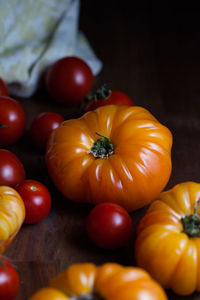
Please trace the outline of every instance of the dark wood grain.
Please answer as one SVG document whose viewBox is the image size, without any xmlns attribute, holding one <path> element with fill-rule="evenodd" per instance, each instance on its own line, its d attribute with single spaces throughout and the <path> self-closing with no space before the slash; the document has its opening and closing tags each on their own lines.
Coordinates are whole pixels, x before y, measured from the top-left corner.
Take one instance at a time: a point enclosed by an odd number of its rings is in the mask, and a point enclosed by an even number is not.
<svg viewBox="0 0 200 300">
<path fill-rule="evenodd" d="M 128 1 L 119 4 L 114 1 L 90 1 L 82 1 L 80 20 L 80 28 L 86 35 L 96 53 L 103 62 L 103 68 L 101 72 L 95 79 L 94 89 L 105 82 L 112 88 L 124 91 L 133 99 L 134 103 L 148 109 L 164 124 L 171 129 L 174 139 L 172 152 L 173 168 L 172 174 L 166 189 L 180 182 L 190 180 L 199 182 L 200 150 L 200 55 L 200 25 L 197 19 L 197 14 L 186 11 L 176 13 L 172 11 L 169 15 L 164 9 L 157 13 L 154 5 L 150 5 L 150 1 L 142 1 L 141 6 Z M 14 145 L 8 148 L 18 155 L 26 169 L 27 178 L 39 180 L 48 186 L 51 192 L 53 204 L 50 214 L 40 223 L 33 225 L 24 225 L 12 244 L 6 252 L 7 256 L 12 259 L 18 268 L 21 280 L 21 287 L 16 300 L 26 300 L 38 288 L 45 285 L 49 278 L 72 263 L 89 261 L 99 264 L 109 261 L 113 261 L 126 265 L 135 265 L 134 248 L 135 232 L 127 247 L 114 251 L 102 250 L 90 242 L 85 231 L 85 221 L 92 206 L 69 202 L 63 198 L 50 181 L 44 160 L 44 155 L 36 150 L 31 143 L 29 135 L 29 130 L 31 122 L 38 113 L 45 111 L 54 111 L 60 113 L 67 119 L 81 116 L 81 108 L 79 104 L 69 107 L 65 107 L 52 102 L 42 88 L 30 99 L 19 99 L 24 108 L 27 115 L 27 128 L 24 137 Z M 188 299 L 192 300 L 200 299 L 200 295 L 196 294 L 186 297 L 180 297 L 168 291 L 169 299 Z M 138 222 L 145 212 L 145 208 L 131 214 L 135 228 Z"/>
</svg>

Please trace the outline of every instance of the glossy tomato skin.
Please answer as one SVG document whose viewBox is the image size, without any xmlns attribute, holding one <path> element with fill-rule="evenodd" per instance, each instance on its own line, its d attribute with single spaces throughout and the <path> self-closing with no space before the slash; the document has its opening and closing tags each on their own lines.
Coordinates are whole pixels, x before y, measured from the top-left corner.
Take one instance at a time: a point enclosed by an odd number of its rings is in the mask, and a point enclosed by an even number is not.
<svg viewBox="0 0 200 300">
<path fill-rule="evenodd" d="M 50 210 L 51 206 L 51 196 L 46 186 L 39 182 L 35 180 L 24 180 L 22 183 L 16 186 L 16 189 L 22 198 L 24 202 L 26 213 L 24 223 L 31 224 L 40 222 L 40 221 L 46 217 Z"/>
<path fill-rule="evenodd" d="M 19 284 L 20 284 L 19 280 L 19 276 L 16 270 L 12 265 L 9 260 L 4 257 L 1 256 L 0 259 L 0 299 L 5 300 L 14 300 L 18 292 L 19 288 Z"/>
<path fill-rule="evenodd" d="M 5 82 L 1 77 L 0 80 L 0 96 L 9 96 L 9 93 L 8 88 Z"/>
<path fill-rule="evenodd" d="M 200 279 L 199 275 L 200 265 L 199 257 L 200 253 L 200 246 L 199 227 L 200 219 L 199 215 L 200 211 L 199 199 L 200 195 L 200 184 L 195 182 L 183 182 L 162 193 L 152 202 L 143 218 L 141 219 L 137 228 L 137 236 L 135 246 L 135 254 L 137 265 L 147 270 L 155 280 L 161 284 L 164 288 L 171 289 L 177 294 L 186 296 L 192 294 L 196 291 L 200 292 Z M 194 235 L 190 236 L 185 229 L 183 219 L 190 217 L 187 228 L 189 230 L 190 224 Z M 194 214 L 195 206 L 197 210 Z M 195 228 L 197 234 L 195 236 Z"/>
<path fill-rule="evenodd" d="M 25 179 L 25 170 L 23 165 L 19 159 L 15 154 L 8 150 L 4 149 L 0 149 L 0 186 L 3 185 L 14 187 Z"/>
<path fill-rule="evenodd" d="M 0 254 L 4 253 L 15 237 L 19 231 L 23 223 L 25 216 L 25 209 L 24 204 L 22 199 L 15 189 L 8 186 L 0 186 Z"/>
<path fill-rule="evenodd" d="M 88 112 L 78 119 L 65 120 L 59 127 L 54 130 L 49 139 L 46 154 L 46 162 L 49 173 L 55 185 L 62 194 L 68 199 L 79 202 L 86 202 L 95 204 L 99 204 L 103 202 L 111 202 L 119 204 L 129 211 L 133 211 L 146 205 L 152 201 L 161 192 L 168 181 L 171 171 L 171 156 L 172 136 L 170 130 L 160 123 L 144 108 L 135 106 L 128 106 L 106 105 L 99 108 L 93 111 Z M 99 141 L 104 140 L 103 136 L 111 142 L 109 147 L 99 147 L 107 156 L 96 155 L 94 149 Z"/>
<path fill-rule="evenodd" d="M 118 248 L 125 245 L 131 237 L 132 233 L 132 221 L 130 216 L 124 208 L 119 205 L 112 203 L 102 203 L 93 208 L 88 217 L 86 225 L 88 235 L 93 242 L 99 246 L 103 248 L 113 249 Z"/>
<path fill-rule="evenodd" d="M 26 123 L 26 116 L 24 110 L 20 104 L 15 100 L 9 97 L 1 96 L 0 97 L 0 145 L 3 146 L 7 146 L 15 143 L 23 134 L 25 129 Z"/>
<path fill-rule="evenodd" d="M 106 105 L 114 104 L 117 105 L 128 105 L 130 106 L 134 105 L 134 104 L 130 97 L 124 93 L 120 91 L 116 90 L 110 90 L 110 95 L 108 95 L 108 97 L 95 100 L 95 98 L 94 97 L 88 101 L 84 109 L 84 113 L 85 112 L 97 109 L 99 107 Z"/>
<path fill-rule="evenodd" d="M 47 288 L 43 288 L 34 293 L 29 300 L 69 300 L 69 297 L 68 297 L 63 293 L 56 289 L 49 287 L 45 287 Z"/>
<path fill-rule="evenodd" d="M 64 57 L 56 62 L 51 66 L 47 72 L 46 79 L 46 87 L 49 94 L 55 101 L 65 104 L 72 104 L 81 100 L 88 94 L 91 89 L 93 84 L 94 78 L 93 74 L 89 66 L 81 59 L 77 57 Z"/>
<path fill-rule="evenodd" d="M 36 116 L 32 122 L 30 130 L 30 134 L 34 145 L 39 149 L 41 150 L 45 150 L 48 139 L 52 131 L 58 127 L 64 120 L 64 119 L 60 114 L 51 112 L 45 112 Z"/>
<path fill-rule="evenodd" d="M 147 299 L 156 300 L 167 300 L 167 296 L 165 292 L 159 284 L 153 280 L 145 270 L 135 267 L 129 267 L 131 266 L 124 267 L 116 263 L 109 262 L 97 267 L 91 263 L 79 263 L 70 265 L 69 267 L 54 277 L 50 279 L 48 286 L 37 291 L 29 300 L 60 300 L 81 299 L 127 300 L 134 300 L 132 299 L 143 300 Z"/>
</svg>

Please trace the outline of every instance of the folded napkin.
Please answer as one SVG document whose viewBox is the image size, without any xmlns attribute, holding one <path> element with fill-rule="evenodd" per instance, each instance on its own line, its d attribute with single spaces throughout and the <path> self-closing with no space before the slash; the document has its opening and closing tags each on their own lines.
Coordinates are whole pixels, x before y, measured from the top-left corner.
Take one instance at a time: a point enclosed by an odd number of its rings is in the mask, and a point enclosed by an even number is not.
<svg viewBox="0 0 200 300">
<path fill-rule="evenodd" d="M 30 97 L 36 90 L 38 86 L 40 78 L 44 71 L 54 62 L 60 58 L 66 56 L 76 56 L 82 58 L 91 68 L 95 76 L 99 73 L 102 67 L 102 63 L 95 54 L 83 33 L 78 30 L 78 25 L 80 6 L 80 0 L 0 0 L 0 76 L 8 83 L 11 94 L 22 97 Z"/>
</svg>

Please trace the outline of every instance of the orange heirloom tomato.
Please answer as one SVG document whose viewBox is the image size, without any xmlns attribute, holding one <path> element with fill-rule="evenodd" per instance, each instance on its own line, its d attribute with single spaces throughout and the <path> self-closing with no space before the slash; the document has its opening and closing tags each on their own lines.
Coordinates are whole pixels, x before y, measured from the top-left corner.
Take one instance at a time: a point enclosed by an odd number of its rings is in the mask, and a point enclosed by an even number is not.
<svg viewBox="0 0 200 300">
<path fill-rule="evenodd" d="M 124 267 L 115 263 L 107 263 L 99 267 L 98 267 L 91 263 L 84 263 L 80 264 L 74 264 L 67 268 L 66 270 L 50 280 L 49 284 L 49 288 L 43 288 L 36 292 L 29 300 L 81 300 L 131 300 L 135 299 L 140 300 L 148 299 L 157 300 L 167 300 L 167 297 L 164 291 L 158 283 L 151 278 L 147 272 L 139 268 L 133 267 Z M 52 295 L 50 292 L 51 288 Z"/>
<path fill-rule="evenodd" d="M 19 230 L 20 229 L 25 217 L 25 209 L 23 201 L 18 193 L 13 188 L 6 186 L 0 186 L 0 254 L 2 254 L 7 248 L 12 241 Z"/>
<path fill-rule="evenodd" d="M 200 210 L 198 207 L 200 196 L 200 184 L 192 182 L 186 182 L 178 185 L 168 191 L 163 192 L 156 201 L 151 204 L 146 214 L 141 220 L 137 229 L 138 233 L 135 246 L 135 252 L 137 264 L 145 269 L 159 282 L 166 288 L 170 288 L 176 293 L 182 295 L 188 295 L 194 292 L 195 290 L 200 291 Z"/>
<path fill-rule="evenodd" d="M 43 288 L 36 292 L 29 300 L 68 300 L 69 298 L 64 294 L 58 290 L 51 288 L 46 287 L 48 288 Z"/>
<path fill-rule="evenodd" d="M 166 127 L 162 125 L 144 108 L 135 106 L 127 106 L 107 105 L 85 114 L 80 118 L 68 120 L 64 122 L 56 129 L 52 133 L 48 142 L 46 156 L 46 162 L 51 177 L 55 185 L 65 197 L 74 201 L 86 202 L 97 204 L 104 202 L 114 202 L 121 205 L 129 211 L 132 211 L 142 207 L 153 200 L 163 189 L 167 183 L 171 172 L 171 156 L 172 136 L 170 131 Z"/>
</svg>

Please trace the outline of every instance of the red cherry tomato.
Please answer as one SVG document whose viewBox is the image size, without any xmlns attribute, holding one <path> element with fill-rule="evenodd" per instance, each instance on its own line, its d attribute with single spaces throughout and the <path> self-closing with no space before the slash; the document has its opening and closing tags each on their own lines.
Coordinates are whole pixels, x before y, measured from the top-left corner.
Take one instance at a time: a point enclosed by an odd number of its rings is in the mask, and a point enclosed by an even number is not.
<svg viewBox="0 0 200 300">
<path fill-rule="evenodd" d="M 9 96 L 9 93 L 8 88 L 5 82 L 1 77 L 0 80 L 0 96 Z"/>
<path fill-rule="evenodd" d="M 18 292 L 19 288 L 20 281 L 19 280 L 19 276 L 16 270 L 12 265 L 9 260 L 4 257 L 1 256 L 0 259 L 0 299 L 3 300 L 14 300 Z"/>
<path fill-rule="evenodd" d="M 120 91 L 115 90 L 111 90 L 106 87 L 107 86 L 102 86 L 96 93 L 93 97 L 89 99 L 84 108 L 84 112 L 94 110 L 101 106 L 113 104 L 118 105 L 127 105 L 131 106 L 134 105 L 133 101 L 124 93 Z"/>
<path fill-rule="evenodd" d="M 26 118 L 25 113 L 22 107 L 18 102 L 11 98 L 3 96 L 0 96 L 0 145 L 2 146 L 6 146 L 10 145 L 14 143 L 21 137 L 24 132 L 26 124 Z"/>
<path fill-rule="evenodd" d="M 39 222 L 46 217 L 50 210 L 51 206 L 51 196 L 46 186 L 39 182 L 35 180 L 23 180 L 25 181 L 18 185 L 15 188 L 21 196 L 24 202 L 26 214 L 25 218 L 24 223 L 31 224 Z"/>
<path fill-rule="evenodd" d="M 58 127 L 64 120 L 64 118 L 59 114 L 51 112 L 46 112 L 39 114 L 33 121 L 31 125 L 30 132 L 31 137 L 34 144 L 38 149 L 45 150 L 48 139 L 52 131 Z"/>
<path fill-rule="evenodd" d="M 101 203 L 93 208 L 89 215 L 87 219 L 86 226 L 87 231 L 88 235 L 93 242 L 99 246 L 103 248 L 111 249 L 118 248 L 122 246 L 127 243 L 130 238 L 132 234 L 132 221 L 130 216 L 124 208 L 119 205 L 112 203 Z"/>
<path fill-rule="evenodd" d="M 5 149 L 0 149 L 0 186 L 3 185 L 14 187 L 25 179 L 25 172 L 24 168 L 22 164 L 16 155 L 10 151 Z"/>
<path fill-rule="evenodd" d="M 88 94 L 91 89 L 93 84 L 94 78 L 93 74 L 89 66 L 81 59 L 77 57 L 64 57 L 56 62 L 51 66 L 47 72 L 46 81 L 46 87 L 49 94 L 53 99 L 59 102 L 66 104 L 72 104 L 81 100 Z"/>
</svg>

